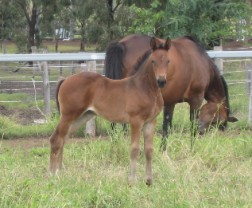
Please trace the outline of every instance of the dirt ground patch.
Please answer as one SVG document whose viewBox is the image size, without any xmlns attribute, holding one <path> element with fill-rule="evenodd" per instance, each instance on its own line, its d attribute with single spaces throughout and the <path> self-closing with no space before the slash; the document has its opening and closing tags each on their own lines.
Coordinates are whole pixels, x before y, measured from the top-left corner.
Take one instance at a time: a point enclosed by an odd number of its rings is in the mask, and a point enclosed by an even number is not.
<svg viewBox="0 0 252 208">
<path fill-rule="evenodd" d="M 35 138 L 21 138 L 6 140 L 0 140 L 0 148 L 17 148 L 28 149 L 38 147 L 45 147 L 50 146 L 49 138 L 37 138 L 33 137 Z M 91 142 L 97 140 L 105 140 L 108 138 L 104 137 L 99 137 L 97 138 L 70 138 L 66 140 L 66 144 L 79 143 L 84 143 Z"/>
<path fill-rule="evenodd" d="M 36 108 L 20 109 L 8 109 L 4 106 L 0 105 L 0 115 L 1 115 L 5 116 L 10 117 L 19 123 L 23 125 L 31 124 L 34 123 L 35 120 L 43 119 L 43 117 L 39 111 L 40 110 L 34 109 Z"/>
</svg>

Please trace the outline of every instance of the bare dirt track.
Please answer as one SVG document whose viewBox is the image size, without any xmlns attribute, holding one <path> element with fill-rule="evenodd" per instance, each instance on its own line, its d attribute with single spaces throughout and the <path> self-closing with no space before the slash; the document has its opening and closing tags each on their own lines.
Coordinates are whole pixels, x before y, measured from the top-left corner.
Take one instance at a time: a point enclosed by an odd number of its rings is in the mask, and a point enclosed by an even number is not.
<svg viewBox="0 0 252 208">
<path fill-rule="evenodd" d="M 0 148 L 17 148 L 28 149 L 36 147 L 46 147 L 50 145 L 49 138 L 42 137 L 44 138 L 38 138 L 32 137 L 34 138 L 21 138 L 5 140 L 0 140 Z M 103 140 L 108 138 L 104 137 L 99 137 L 97 138 L 69 138 L 66 140 L 66 144 L 77 143 L 85 143 L 93 141 L 98 139 Z"/>
</svg>

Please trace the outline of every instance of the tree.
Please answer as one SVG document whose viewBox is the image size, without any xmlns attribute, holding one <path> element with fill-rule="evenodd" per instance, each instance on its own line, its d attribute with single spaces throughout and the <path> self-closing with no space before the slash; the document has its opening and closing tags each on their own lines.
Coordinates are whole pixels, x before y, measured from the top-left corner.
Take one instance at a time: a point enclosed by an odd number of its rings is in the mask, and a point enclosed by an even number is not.
<svg viewBox="0 0 252 208">
<path fill-rule="evenodd" d="M 31 46 L 40 46 L 41 39 L 40 36 L 41 35 L 40 24 L 43 20 L 43 18 L 46 19 L 53 19 L 53 15 L 58 11 L 59 5 L 63 5 L 61 4 L 67 5 L 68 1 L 64 0 L 12 0 L 12 4 L 17 8 L 17 12 L 25 17 L 26 21 L 27 29 L 27 39 L 26 43 L 27 47 L 27 51 L 31 52 Z"/>
<path fill-rule="evenodd" d="M 193 0 L 183 1 L 177 0 L 167 1 L 167 2 L 155 0 L 151 3 L 149 8 L 145 9 L 140 8 L 135 5 L 131 6 L 131 8 L 135 14 L 132 26 L 129 31 L 130 33 L 141 32 L 163 37 L 169 37 L 173 38 L 185 35 L 191 35 L 195 37 L 207 47 L 210 48 L 214 45 L 217 44 L 220 38 L 232 35 L 232 29 L 233 24 L 250 13 L 250 11 L 246 0 L 236 1 L 238 0 L 214 0 L 210 1 L 200 0 Z"/>
</svg>

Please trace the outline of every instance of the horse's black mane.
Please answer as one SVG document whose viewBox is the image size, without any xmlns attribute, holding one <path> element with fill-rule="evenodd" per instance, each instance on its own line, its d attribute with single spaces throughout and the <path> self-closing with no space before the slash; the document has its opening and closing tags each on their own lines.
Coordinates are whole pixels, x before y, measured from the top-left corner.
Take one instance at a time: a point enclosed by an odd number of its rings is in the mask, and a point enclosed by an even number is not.
<svg viewBox="0 0 252 208">
<path fill-rule="evenodd" d="M 185 38 L 192 41 L 193 42 L 194 42 L 198 49 L 201 54 L 204 54 L 208 56 L 208 53 L 207 55 L 206 50 L 202 44 L 200 44 L 200 42 L 196 40 L 197 39 L 191 36 L 187 35 L 183 37 Z"/>
<path fill-rule="evenodd" d="M 139 58 L 135 64 L 134 63 L 133 69 L 130 74 L 130 76 L 134 75 L 139 69 L 144 62 L 148 59 L 152 51 L 151 49 L 149 50 L 148 50 Z"/>
<path fill-rule="evenodd" d="M 230 104 L 229 102 L 229 98 L 228 87 L 226 82 L 223 76 L 222 75 L 220 76 L 224 89 L 227 103 L 227 107 L 228 117 L 231 113 Z"/>
</svg>

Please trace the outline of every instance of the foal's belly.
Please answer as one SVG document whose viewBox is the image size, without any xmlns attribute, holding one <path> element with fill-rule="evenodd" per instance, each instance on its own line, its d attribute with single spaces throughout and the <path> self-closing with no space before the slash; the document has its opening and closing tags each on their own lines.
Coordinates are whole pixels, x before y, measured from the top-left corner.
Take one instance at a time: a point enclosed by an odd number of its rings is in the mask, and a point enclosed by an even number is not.
<svg viewBox="0 0 252 208">
<path fill-rule="evenodd" d="M 103 118 L 109 121 L 116 123 L 129 123 L 129 114 L 126 112 L 122 110 L 115 110 L 117 109 L 113 108 L 113 104 L 110 108 L 102 109 L 97 108 L 93 107 L 91 107 L 88 109 L 94 112 L 94 113 Z"/>
</svg>

